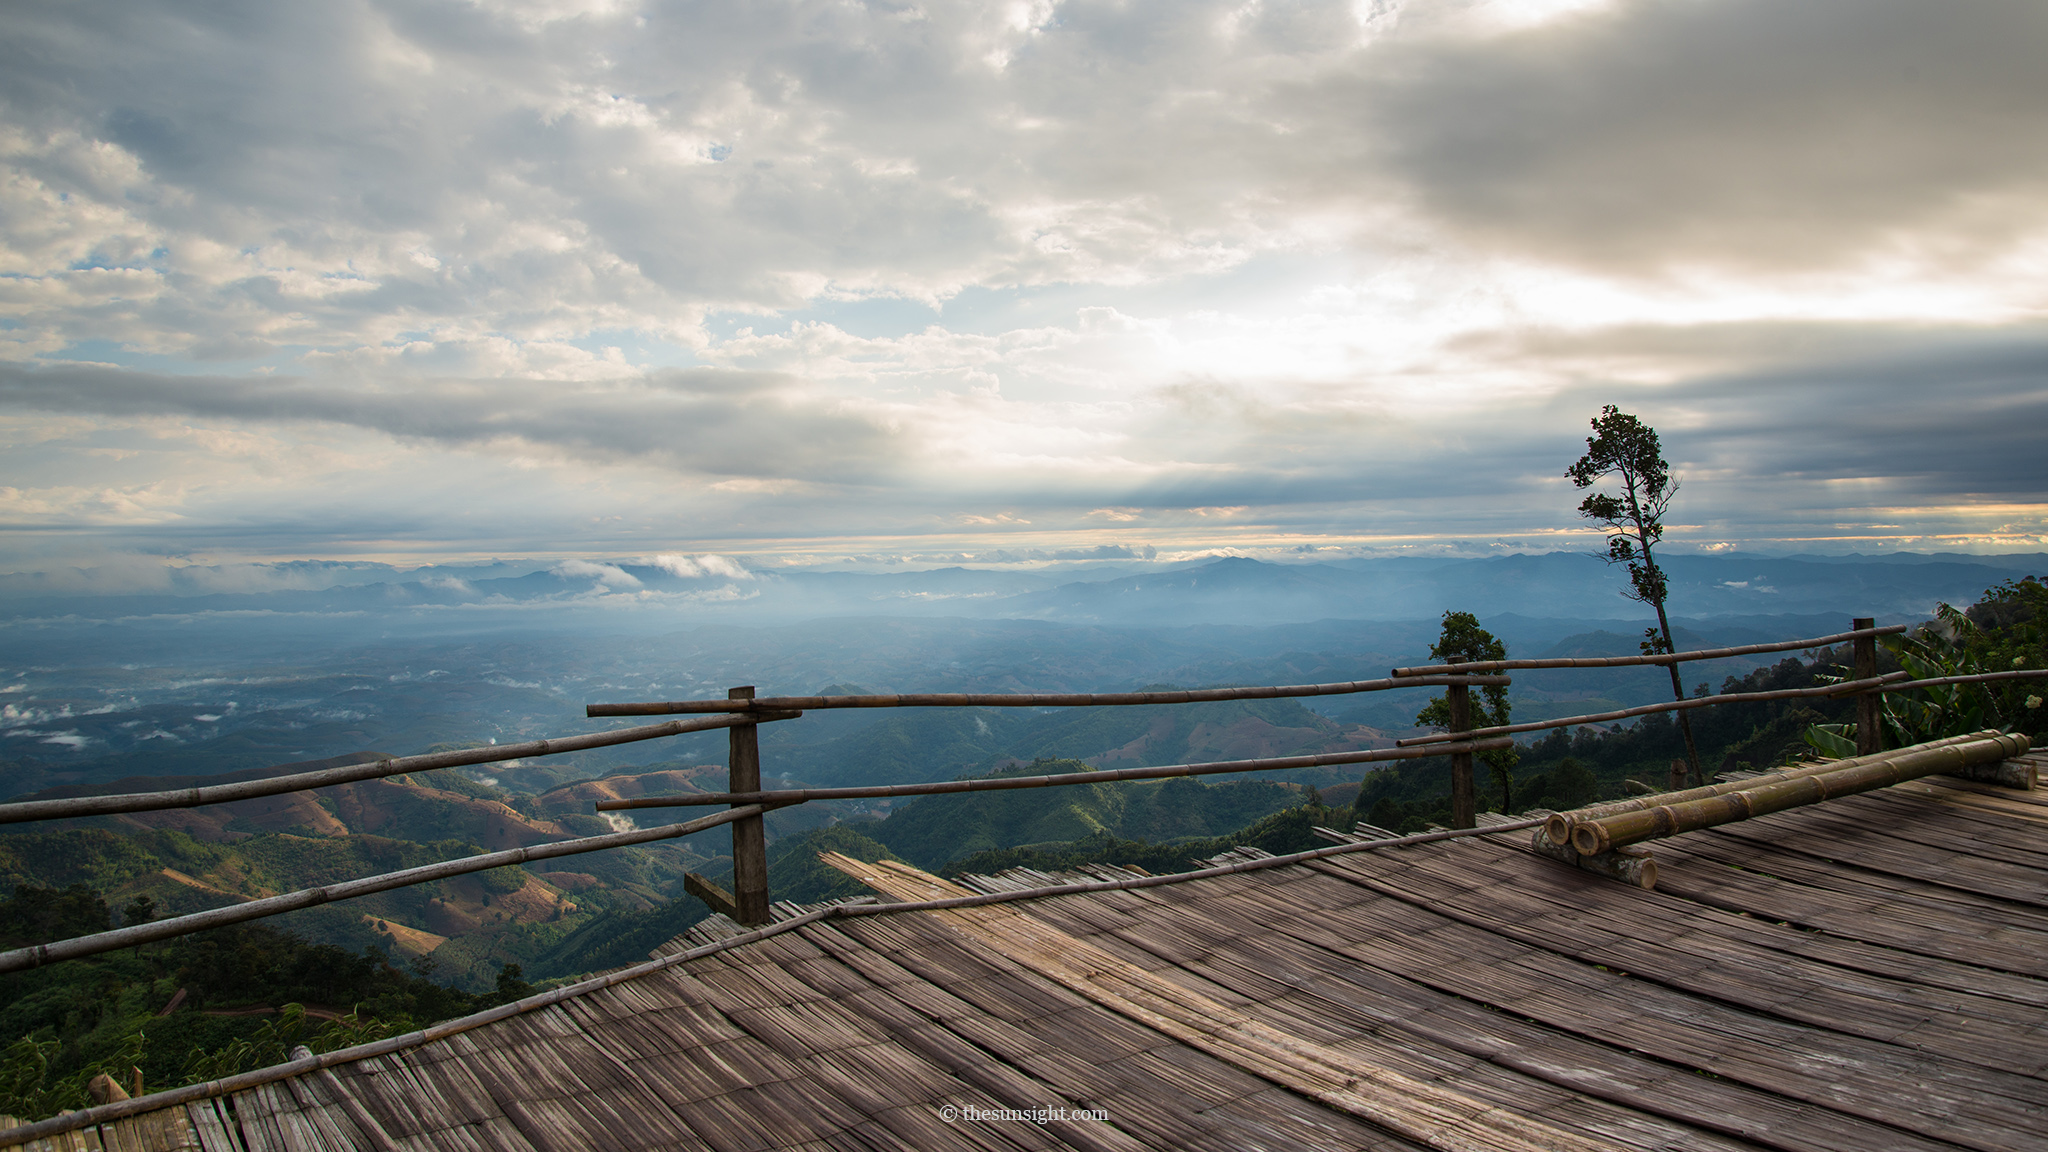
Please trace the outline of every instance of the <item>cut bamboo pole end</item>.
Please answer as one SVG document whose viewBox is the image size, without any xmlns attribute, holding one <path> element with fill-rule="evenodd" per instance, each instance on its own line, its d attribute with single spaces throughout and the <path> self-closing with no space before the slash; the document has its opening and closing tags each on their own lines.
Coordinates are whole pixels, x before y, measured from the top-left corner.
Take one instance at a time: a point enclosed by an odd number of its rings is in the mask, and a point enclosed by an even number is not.
<svg viewBox="0 0 2048 1152">
<path fill-rule="evenodd" d="M 1538 829 L 1532 839 L 1531 848 L 1537 853 L 1575 866 L 1581 869 L 1647 890 L 1655 890 L 1658 878 L 1657 865 L 1650 852 L 1642 848 L 1629 846 L 1594 855 L 1582 855 L 1569 846 L 1552 843 L 1544 829 Z"/>
</svg>

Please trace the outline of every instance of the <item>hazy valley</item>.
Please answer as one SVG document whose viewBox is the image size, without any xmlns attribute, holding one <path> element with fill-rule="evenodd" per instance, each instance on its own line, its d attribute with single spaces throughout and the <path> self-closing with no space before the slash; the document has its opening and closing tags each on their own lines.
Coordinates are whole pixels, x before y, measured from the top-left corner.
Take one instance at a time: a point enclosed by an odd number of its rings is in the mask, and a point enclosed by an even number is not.
<svg viewBox="0 0 2048 1152">
<path fill-rule="evenodd" d="M 1641 628 L 1604 565 L 1577 555 L 1468 561 L 1278 565 L 1228 559 L 1133 573 L 1109 564 L 1061 573 L 952 570 L 900 574 L 806 573 L 683 577 L 632 565 L 479 573 L 259 592 L 49 597 L 17 580 L 4 604 L 0 790 L 14 796 L 139 790 L 250 778 L 298 766 L 570 734 L 618 725 L 582 717 L 586 702 L 716 696 L 741 683 L 770 695 L 911 691 L 1126 690 L 1151 685 L 1348 682 L 1423 660 L 1445 607 L 1474 609 L 1517 655 L 1632 654 Z M 447 770 L 206 808 L 7 828 L 0 836 L 0 884 L 91 885 L 115 908 L 145 896 L 164 912 L 191 910 L 458 855 L 587 835 L 634 823 L 593 813 L 594 799 L 720 788 L 725 736 L 715 732 L 526 761 Z M 917 782 L 1007 770 L 1045 758 L 1119 767 L 1382 747 L 1410 731 L 1424 691 L 1174 708 L 825 711 L 762 728 L 765 774 L 795 787 Z M 316 939 L 434 959 L 437 978 L 487 988 L 499 964 L 521 962 L 530 974 L 563 974 L 604 951 L 601 928 L 638 938 L 702 913 L 680 888 L 684 872 L 721 873 L 727 835 L 721 829 L 686 839 L 491 872 L 292 915 L 283 921 Z M 1226 835 L 1313 797 L 1341 803 L 1357 791 L 1358 771 L 1326 768 L 1270 781 L 1121 785 L 915 802 L 813 804 L 770 815 L 777 840 L 842 823 L 873 845 L 932 868 L 973 853 L 1107 836 L 1160 844 Z M 1965 602 L 2035 558 L 1893 558 L 1867 562 L 1687 557 L 1672 561 L 1681 645 L 1731 645 L 1840 631 L 1852 613 L 1918 619 L 1942 599 Z M 1523 674 L 1513 690 L 1518 719 L 1598 711 L 1668 696 L 1660 671 Z M 1692 665 L 1688 678 L 1713 685 L 1771 664 L 1768 658 Z M 675 808 L 634 812 L 640 827 L 701 813 Z"/>
</svg>

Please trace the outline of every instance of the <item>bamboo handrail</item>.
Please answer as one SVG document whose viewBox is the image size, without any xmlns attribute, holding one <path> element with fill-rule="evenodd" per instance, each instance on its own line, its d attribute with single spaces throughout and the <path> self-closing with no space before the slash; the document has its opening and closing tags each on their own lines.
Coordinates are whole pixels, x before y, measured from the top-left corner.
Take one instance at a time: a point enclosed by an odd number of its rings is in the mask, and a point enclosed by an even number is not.
<svg viewBox="0 0 2048 1152">
<path fill-rule="evenodd" d="M 1771 652 L 1817 648 L 1860 638 L 1905 633 L 1910 626 L 1895 625 L 1856 630 L 1810 639 L 1714 649 L 1632 656 L 1569 658 L 1539 658 L 1479 661 L 1392 669 L 1391 675 L 1398 677 L 1501 670 L 1659 665 Z"/>
<path fill-rule="evenodd" d="M 49 963 L 82 957 L 337 901 L 504 866 L 679 837 L 763 813 L 781 804 L 738 807 L 678 824 L 555 842 L 484 854 L 248 901 L 240 904 L 0 953 L 0 973 L 31 969 Z"/>
<path fill-rule="evenodd" d="M 1749 786 L 1721 794 L 1654 806 L 1576 823 L 1572 831 L 1572 849 L 1588 857 L 1617 847 L 1760 816 L 1841 796 L 1873 790 L 1908 780 L 2019 756 L 2030 750 L 2030 740 L 2025 734 L 2002 734 L 1971 742 L 1916 747 L 1867 758 L 1846 767 L 1763 783 L 1741 782 Z"/>
<path fill-rule="evenodd" d="M 1836 695 L 1873 690 L 1911 674 L 1896 671 L 1880 677 L 1802 689 L 1788 689 L 1694 697 L 1608 712 L 1482 728 L 1456 733 L 1448 732 L 1397 740 L 1397 747 L 1419 746 L 1472 738 L 1560 728 L 1721 704 Z"/>
<path fill-rule="evenodd" d="M 1380 749 L 1286 757 L 1132 768 L 1020 777 L 987 778 L 902 785 L 687 794 L 596 801 L 596 810 L 602 812 L 647 808 L 750 803 L 800 803 L 809 801 L 930 795 L 1059 786 L 1365 763 L 1446 755 L 1511 747 L 1512 738 L 1501 738 L 1422 749 Z"/>
<path fill-rule="evenodd" d="M 1481 686 L 1507 686 L 1511 681 L 1507 676 L 1448 674 L 1307 685 L 1243 687 L 1120 693 L 947 693 L 783 697 L 764 697 L 748 700 L 720 699 L 659 702 L 587 704 L 586 716 L 597 717 L 691 713 L 743 712 L 766 709 L 811 711 L 838 708 L 947 707 L 1095 707 L 1193 703 L 1245 699 L 1269 699 L 1348 694 L 1459 683 Z"/>
<path fill-rule="evenodd" d="M 152 792 L 0 803 L 0 824 L 203 806 L 428 770 L 541 756 L 654 739 L 690 732 L 791 719 L 802 714 L 796 710 L 775 712 L 669 722 L 577 736 L 549 738 L 518 743 L 383 759 L 353 765 L 234 783 Z"/>
<path fill-rule="evenodd" d="M 1277 867 L 1349 853 L 1512 832 L 1542 823 L 1534 818 L 1487 827 L 1441 831 L 1309 850 L 1190 871 L 1117 881 L 1083 882 L 941 900 L 879 904 L 872 897 L 817 908 L 767 926 L 627 967 L 621 968 L 410 1033 L 311 1056 L 227 1077 L 79 1110 L 0 1131 L 0 1148 L 7 1148 L 66 1132 L 245 1090 L 297 1076 L 417 1047 L 708 956 L 748 945 L 834 917 L 913 913 L 1082 893 L 1152 887 Z"/>
<path fill-rule="evenodd" d="M 1993 682 L 2011 680 L 2048 678 L 2048 669 L 2026 669 L 1928 678 L 1888 684 L 1880 691 L 1891 692 L 1953 684 Z"/>
</svg>

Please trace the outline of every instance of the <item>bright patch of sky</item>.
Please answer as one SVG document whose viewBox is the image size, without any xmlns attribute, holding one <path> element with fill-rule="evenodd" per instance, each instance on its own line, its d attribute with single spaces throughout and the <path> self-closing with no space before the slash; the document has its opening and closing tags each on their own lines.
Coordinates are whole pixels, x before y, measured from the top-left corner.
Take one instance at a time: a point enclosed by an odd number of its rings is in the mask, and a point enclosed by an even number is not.
<svg viewBox="0 0 2048 1152">
<path fill-rule="evenodd" d="M 2041 549 L 2048 541 L 2048 386 L 2048 73 L 2037 66 L 2048 10 L 2027 1 L 1514 0 L 1051 0 L 1009 5 L 781 0 L 717 10 L 670 2 L 190 6 L 90 1 L 0 14 L 0 571 L 77 564 L 130 573 L 171 559 L 601 557 L 712 552 L 814 559 L 1149 547 L 1161 558 L 1221 549 L 1557 548 L 1581 537 L 1564 471 L 1601 403 L 1617 403 L 1659 427 L 1686 487 L 1673 516 L 1676 547 Z"/>
</svg>

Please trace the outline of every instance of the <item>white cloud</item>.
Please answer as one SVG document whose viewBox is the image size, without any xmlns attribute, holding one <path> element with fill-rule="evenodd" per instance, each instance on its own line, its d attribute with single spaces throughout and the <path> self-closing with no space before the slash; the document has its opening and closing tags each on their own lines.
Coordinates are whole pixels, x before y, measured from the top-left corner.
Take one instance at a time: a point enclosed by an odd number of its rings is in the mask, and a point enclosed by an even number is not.
<svg viewBox="0 0 2048 1152">
<path fill-rule="evenodd" d="M 737 561 L 727 557 L 709 554 L 694 557 L 676 554 L 661 554 L 643 559 L 640 563 L 659 568 L 681 578 L 721 577 L 736 580 L 752 580 L 756 576 Z"/>
<path fill-rule="evenodd" d="M 618 589 L 632 589 L 642 587 L 642 581 L 614 565 L 573 559 L 556 564 L 550 572 L 565 579 L 590 579 L 607 588 Z"/>
<path fill-rule="evenodd" d="M 721 555 L 799 548 L 901 556 L 926 536 L 964 554 L 1091 547 L 1098 527 L 1342 538 L 1555 532 L 1573 527 L 1556 472 L 1599 402 L 1624 401 L 1664 427 L 1701 500 L 1698 531 L 1723 543 L 1879 520 L 1872 533 L 2019 540 L 2039 532 L 2042 472 L 2017 442 L 2035 413 L 2048 263 L 2039 6 L 2018 0 L 1651 3 L 1641 0 L 1329 2 L 1094 0 L 996 5 L 773 0 L 708 12 L 680 1 L 217 8 L 106 1 L 0 11 L 0 512 L 20 553 L 77 558 L 146 547 L 179 555 L 647 555 L 674 574 L 744 579 Z M 1992 447 L 1924 463 L 1894 442 L 1907 431 L 1948 446 L 1987 420 Z M 1837 421 L 1858 430 L 1803 443 L 1791 430 Z"/>
</svg>

